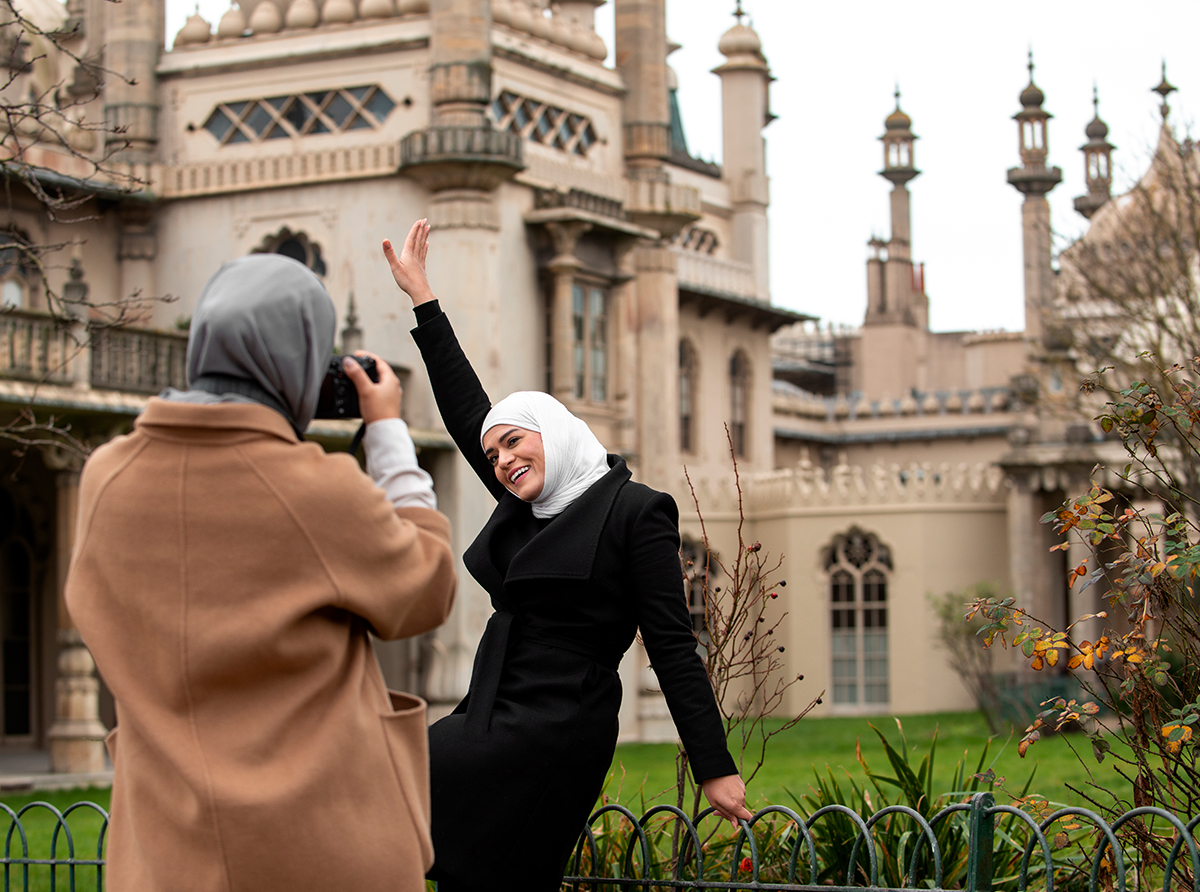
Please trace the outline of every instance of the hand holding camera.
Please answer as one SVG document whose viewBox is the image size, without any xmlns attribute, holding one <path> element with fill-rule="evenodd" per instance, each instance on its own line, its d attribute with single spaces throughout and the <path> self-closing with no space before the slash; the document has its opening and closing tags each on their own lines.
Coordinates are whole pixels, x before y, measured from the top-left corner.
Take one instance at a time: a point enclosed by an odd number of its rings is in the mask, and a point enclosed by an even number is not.
<svg viewBox="0 0 1200 892">
<path fill-rule="evenodd" d="M 389 365 L 376 355 L 359 350 L 354 356 L 336 357 L 332 360 L 330 373 L 326 380 L 332 391 L 331 405 L 335 414 L 328 416 L 346 418 L 361 417 L 366 424 L 385 419 L 400 417 L 402 390 L 399 380 Z M 353 393 L 338 393 L 339 387 L 345 388 L 348 383 L 353 385 Z M 344 377 L 338 377 L 332 363 L 340 363 Z M 351 405 L 350 398 L 356 396 L 357 406 Z M 326 403 L 322 393 L 322 403 Z M 342 402 L 338 405 L 339 395 Z"/>
</svg>

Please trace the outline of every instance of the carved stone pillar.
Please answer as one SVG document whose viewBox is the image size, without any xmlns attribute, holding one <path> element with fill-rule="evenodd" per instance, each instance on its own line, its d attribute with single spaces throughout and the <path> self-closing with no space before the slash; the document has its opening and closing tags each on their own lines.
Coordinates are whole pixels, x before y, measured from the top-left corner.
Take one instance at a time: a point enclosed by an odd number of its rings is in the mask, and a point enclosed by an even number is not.
<svg viewBox="0 0 1200 892">
<path fill-rule="evenodd" d="M 553 276 L 554 282 L 551 310 L 552 345 L 551 356 L 551 392 L 559 401 L 568 402 L 575 398 L 575 372 L 572 347 L 575 339 L 574 326 L 574 294 L 575 276 L 584 264 L 573 254 L 579 238 L 592 227 L 590 223 L 582 221 L 548 222 L 546 228 L 554 242 L 556 254 L 550 261 L 547 267 Z"/>
<path fill-rule="evenodd" d="M 53 447 L 42 450 L 45 463 L 57 472 L 56 542 L 57 639 L 60 647 L 55 684 L 55 718 L 47 733 L 51 758 L 51 770 L 55 773 L 92 774 L 106 771 L 104 739 L 108 731 L 99 719 L 99 685 L 93 660 L 67 612 L 65 601 L 65 582 L 73 548 L 78 506 L 79 474 L 83 463 L 78 455 Z"/>
</svg>

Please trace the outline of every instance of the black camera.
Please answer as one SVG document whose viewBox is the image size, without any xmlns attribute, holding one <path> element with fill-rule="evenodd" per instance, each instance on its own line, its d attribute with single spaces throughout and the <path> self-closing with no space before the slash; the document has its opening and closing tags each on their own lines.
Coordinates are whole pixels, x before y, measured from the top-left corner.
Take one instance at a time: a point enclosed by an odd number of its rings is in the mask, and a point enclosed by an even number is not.
<svg viewBox="0 0 1200 892">
<path fill-rule="evenodd" d="M 362 367 L 373 382 L 379 382 L 379 375 L 375 360 L 368 356 L 339 356 L 335 355 L 330 360 L 326 375 L 323 380 L 314 417 L 320 419 L 351 419 L 361 417 L 361 413 L 358 393 L 354 383 L 346 374 L 343 365 L 344 359 L 350 359 L 356 362 Z"/>
</svg>

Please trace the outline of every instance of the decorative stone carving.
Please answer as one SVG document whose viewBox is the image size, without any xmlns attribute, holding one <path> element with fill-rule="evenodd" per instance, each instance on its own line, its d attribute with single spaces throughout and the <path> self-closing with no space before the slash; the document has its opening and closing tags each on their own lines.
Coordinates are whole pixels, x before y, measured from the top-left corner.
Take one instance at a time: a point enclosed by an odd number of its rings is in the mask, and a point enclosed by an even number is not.
<svg viewBox="0 0 1200 892">
<path fill-rule="evenodd" d="M 99 719 L 99 682 L 94 673 L 95 665 L 77 630 L 67 629 L 59 631 L 60 654 L 57 662 L 58 676 L 56 682 L 56 719 L 47 732 L 51 757 L 51 771 L 55 773 L 98 774 L 106 770 L 104 739 L 108 732 Z"/>
<path fill-rule="evenodd" d="M 315 27 L 318 23 L 320 18 L 319 10 L 314 0 L 292 0 L 285 17 L 285 26 L 289 29 L 307 29 Z"/>
<path fill-rule="evenodd" d="M 273 0 L 262 0 L 255 7 L 249 19 L 249 28 L 254 34 L 275 33 L 281 30 L 283 26 L 283 18 L 278 8 Z"/>
<path fill-rule="evenodd" d="M 419 14 L 428 14 L 430 10 L 430 5 L 429 0 L 398 0 L 398 11 L 400 15 Z"/>
<path fill-rule="evenodd" d="M 532 22 L 530 33 L 534 36 L 550 42 L 553 38 L 553 27 L 550 19 L 546 17 L 543 10 L 536 8 L 531 8 Z"/>
<path fill-rule="evenodd" d="M 359 11 L 360 17 L 364 19 L 383 19 L 393 17 L 396 13 L 396 8 L 393 0 L 362 0 Z"/>
<path fill-rule="evenodd" d="M 218 24 L 217 33 L 218 39 L 240 38 L 246 30 L 246 20 L 241 10 L 236 6 L 232 6 L 222 16 Z"/>
<path fill-rule="evenodd" d="M 512 0 L 509 18 L 510 27 L 523 33 L 532 33 L 534 24 L 534 12 L 526 0 Z"/>
<path fill-rule="evenodd" d="M 401 142 L 401 171 L 434 192 L 448 189 L 476 189 L 491 191 L 523 168 L 523 142 L 518 135 L 486 129 L 451 127 L 435 127 L 428 130 L 413 132 Z"/>
<path fill-rule="evenodd" d="M 357 14 L 353 0 L 325 0 L 321 13 L 322 24 L 342 24 L 354 21 Z"/>
<path fill-rule="evenodd" d="M 185 24 L 176 35 L 173 46 L 177 48 L 182 46 L 202 44 L 209 42 L 212 37 L 210 24 L 197 12 L 188 18 Z"/>
<path fill-rule="evenodd" d="M 507 26 L 511 26 L 512 18 L 512 4 L 511 0 L 492 0 L 492 14 L 494 23 Z"/>
</svg>

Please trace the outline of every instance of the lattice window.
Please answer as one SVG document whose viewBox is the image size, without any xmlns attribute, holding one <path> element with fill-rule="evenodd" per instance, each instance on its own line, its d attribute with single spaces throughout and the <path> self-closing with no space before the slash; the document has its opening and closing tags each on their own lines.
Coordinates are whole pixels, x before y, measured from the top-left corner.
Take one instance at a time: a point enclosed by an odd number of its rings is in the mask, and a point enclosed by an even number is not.
<svg viewBox="0 0 1200 892">
<path fill-rule="evenodd" d="M 744 351 L 738 349 L 731 358 L 729 368 L 730 392 L 731 399 L 729 431 L 735 457 L 744 457 L 747 453 L 747 440 L 750 388 L 750 362 Z"/>
<path fill-rule="evenodd" d="M 373 85 L 277 96 L 260 99 L 219 104 L 203 126 L 222 146 L 320 134 L 379 129 L 397 104 L 380 86 Z"/>
<path fill-rule="evenodd" d="M 509 91 L 502 91 L 492 104 L 492 113 L 499 130 L 515 133 L 534 141 L 576 155 L 585 155 L 597 139 L 594 126 L 589 118 Z"/>
<path fill-rule="evenodd" d="M 873 536 L 854 526 L 847 533 L 836 536 L 824 554 L 823 565 L 829 576 L 833 703 L 841 706 L 882 705 L 889 703 L 888 636 L 888 589 L 889 575 L 893 568 L 890 550 Z"/>
</svg>

